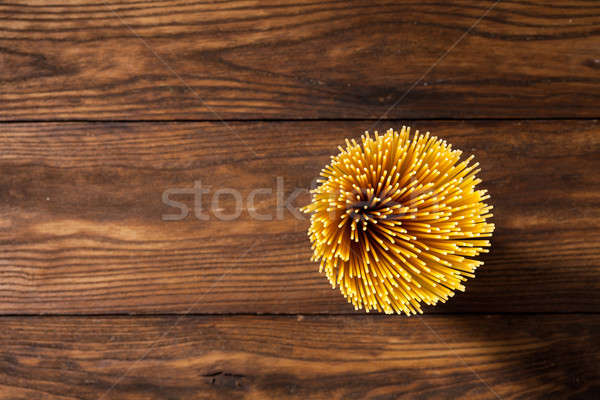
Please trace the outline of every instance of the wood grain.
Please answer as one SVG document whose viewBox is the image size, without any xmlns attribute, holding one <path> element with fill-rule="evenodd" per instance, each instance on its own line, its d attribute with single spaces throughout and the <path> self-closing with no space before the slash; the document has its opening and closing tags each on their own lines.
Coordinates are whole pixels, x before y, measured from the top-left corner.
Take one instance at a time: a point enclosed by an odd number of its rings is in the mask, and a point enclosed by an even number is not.
<svg viewBox="0 0 600 400">
<path fill-rule="evenodd" d="M 599 117 L 600 87 L 600 3 L 580 0 L 499 2 L 471 0 L 444 2 L 376 1 L 299 1 L 292 4 L 264 0 L 260 5 L 244 1 L 197 2 L 167 1 L 94 1 L 46 2 L 42 0 L 14 1 L 0 5 L 0 120 L 113 119 L 217 119 L 396 118 L 464 118 Z"/>
<path fill-rule="evenodd" d="M 3 318 L 3 328 L 0 332 L 0 399 L 46 399 L 50 400 L 89 399 L 303 399 L 504 399 L 594 399 L 600 394 L 600 317 L 596 315 L 509 316 L 446 316 L 404 317 L 344 316 L 315 317 L 225 316 L 89 318 L 84 317 L 66 318 Z"/>
<path fill-rule="evenodd" d="M 280 178 L 285 199 L 297 190 L 300 194 L 291 204 L 298 207 L 309 202 L 308 187 L 345 137 L 358 137 L 372 122 L 306 122 L 232 123 L 227 127 L 219 123 L 45 123 L 0 125 L 0 313 L 22 313 L 268 313 L 345 313 L 353 310 L 337 291 L 333 291 L 310 259 L 306 217 L 296 218 L 292 210 L 278 206 L 277 185 Z M 486 265 L 478 271 L 478 278 L 467 283 L 467 292 L 428 312 L 599 312 L 600 301 L 600 124 L 596 121 L 412 121 L 413 127 L 429 130 L 476 157 L 482 163 L 484 184 L 493 197 L 496 228 L 492 252 L 484 258 Z M 210 210 L 208 222 L 197 219 L 192 212 L 182 221 L 164 221 L 161 216 L 178 211 L 162 202 L 163 191 L 174 188 L 192 188 L 196 180 L 211 191 L 203 196 L 204 207 Z M 229 215 L 236 209 L 232 195 L 224 195 L 215 207 L 208 201 L 218 189 L 231 188 L 242 194 L 243 206 L 240 217 L 232 221 L 215 218 L 219 211 Z M 256 196 L 256 213 L 273 216 L 267 221 L 250 217 L 247 199 L 255 188 L 271 189 L 273 193 Z M 191 194 L 171 197 L 193 208 Z"/>
</svg>

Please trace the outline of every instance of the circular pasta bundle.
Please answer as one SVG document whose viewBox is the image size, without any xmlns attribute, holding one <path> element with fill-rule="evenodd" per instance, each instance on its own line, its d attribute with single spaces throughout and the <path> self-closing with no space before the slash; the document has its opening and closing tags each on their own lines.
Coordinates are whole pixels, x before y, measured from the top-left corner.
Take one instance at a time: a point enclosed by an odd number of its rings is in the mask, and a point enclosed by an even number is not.
<svg viewBox="0 0 600 400">
<path fill-rule="evenodd" d="M 346 140 L 346 148 L 338 147 L 339 152 L 321 172 L 317 188 L 312 191 L 312 202 L 302 210 L 312 214 L 308 233 L 312 244 L 314 261 L 320 262 L 320 272 L 324 271 L 333 288 L 339 286 L 341 293 L 358 309 L 411 314 L 422 313 L 421 304 L 434 305 L 439 301 L 445 302 L 457 290 L 464 291 L 464 283 L 483 262 L 471 258 L 487 251 L 494 225 L 485 221 L 491 217 L 492 206 L 484 203 L 489 197 L 485 190 L 474 189 L 482 181 L 475 176 L 480 170 L 477 163 L 469 165 L 473 155 L 460 162 L 461 151 L 452 149 L 450 144 L 427 133 L 423 135 L 418 132 L 411 138 L 409 128 L 403 127 L 400 132 L 389 130 L 383 135 L 365 133 L 359 142 Z"/>
</svg>

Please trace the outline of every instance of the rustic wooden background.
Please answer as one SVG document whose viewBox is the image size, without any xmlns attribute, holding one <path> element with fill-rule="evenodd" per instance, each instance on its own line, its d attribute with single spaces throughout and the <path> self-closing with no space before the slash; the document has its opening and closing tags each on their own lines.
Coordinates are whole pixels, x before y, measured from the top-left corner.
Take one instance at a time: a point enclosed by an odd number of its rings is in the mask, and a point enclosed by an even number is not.
<svg viewBox="0 0 600 400">
<path fill-rule="evenodd" d="M 598 399 L 600 390 L 600 121 L 600 2 L 587 0 L 559 1 L 305 1 L 281 4 L 277 1 L 193 1 L 13 0 L 0 5 L 0 399 L 397 399 L 512 399 L 523 398 Z M 365 130 L 397 128 L 404 124 L 442 136 L 482 162 L 482 177 L 495 205 L 493 249 L 464 293 L 418 317 L 357 314 L 311 263 L 306 218 L 298 219 L 287 209 L 277 218 L 277 195 L 257 197 L 256 212 L 276 216 L 270 221 L 255 220 L 245 211 L 235 221 L 201 220 L 162 221 L 162 215 L 174 212 L 162 202 L 162 193 L 169 188 L 190 188 L 198 180 L 214 189 L 233 188 L 246 198 L 254 188 L 283 188 L 284 197 L 297 193 L 293 206 L 307 204 L 306 189 L 345 137 L 357 137 Z M 173 197 L 192 208 L 192 196 Z"/>
</svg>

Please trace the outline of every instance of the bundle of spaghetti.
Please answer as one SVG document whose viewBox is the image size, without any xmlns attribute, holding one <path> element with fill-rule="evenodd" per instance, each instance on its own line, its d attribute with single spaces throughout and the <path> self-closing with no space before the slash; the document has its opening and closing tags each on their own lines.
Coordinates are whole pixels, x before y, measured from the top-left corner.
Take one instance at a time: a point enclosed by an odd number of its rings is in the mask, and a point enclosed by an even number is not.
<svg viewBox="0 0 600 400">
<path fill-rule="evenodd" d="M 476 177 L 479 163 L 471 163 L 473 156 L 460 160 L 462 152 L 453 148 L 447 142 L 427 133 L 410 136 L 410 128 L 403 127 L 400 132 L 389 130 L 383 135 L 365 133 L 359 142 L 346 140 L 346 148 L 338 147 L 339 152 L 321 172 L 316 189 L 312 190 L 312 202 L 302 210 L 311 214 L 309 233 L 313 251 L 313 261 L 320 262 L 320 271 L 325 273 L 333 288 L 339 286 L 341 292 L 356 309 L 375 310 L 387 313 L 403 313 L 410 315 L 422 312 L 421 304 L 434 305 L 439 301 L 444 302 L 457 290 L 465 291 L 464 283 L 483 262 L 473 258 L 486 251 L 495 225 L 485 221 L 491 217 L 492 206 L 483 202 L 490 198 L 486 191 L 474 188 L 482 181 Z"/>
</svg>

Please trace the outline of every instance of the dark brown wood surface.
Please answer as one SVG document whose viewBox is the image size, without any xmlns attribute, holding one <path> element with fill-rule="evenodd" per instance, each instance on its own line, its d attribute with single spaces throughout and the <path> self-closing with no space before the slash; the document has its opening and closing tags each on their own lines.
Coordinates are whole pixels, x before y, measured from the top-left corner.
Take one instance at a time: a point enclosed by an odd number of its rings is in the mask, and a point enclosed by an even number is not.
<svg viewBox="0 0 600 400">
<path fill-rule="evenodd" d="M 388 1 L 227 1 L 18 0 L 0 3 L 0 400 L 349 399 L 599 399 L 600 388 L 600 2 L 591 0 L 527 1 L 456 0 L 448 2 Z M 309 260 L 308 219 L 297 211 L 310 200 L 307 189 L 345 137 L 358 137 L 364 130 L 400 128 L 404 123 L 444 138 L 481 162 L 482 187 L 490 191 L 496 227 L 491 251 L 463 293 L 417 317 L 357 314 Z M 209 220 L 197 219 L 193 194 L 173 194 L 173 190 L 191 190 L 197 181 L 206 191 L 201 200 Z M 179 211 L 162 200 L 165 193 L 189 210 L 182 220 L 164 220 Z M 241 195 L 240 217 L 227 220 L 237 208 L 232 192 Z M 225 189 L 218 203 L 210 203 L 216 192 Z"/>
<path fill-rule="evenodd" d="M 600 340 L 600 319 L 598 315 L 572 315 L 542 316 L 431 316 L 404 318 L 377 316 L 327 317 L 323 316 L 211 316 L 114 318 L 64 317 L 4 318 L 0 336 L 0 399 L 98 400 L 161 399 L 389 399 L 406 398 L 458 399 L 594 399 L 600 395 Z"/>
<path fill-rule="evenodd" d="M 0 124 L 0 213 L 1 313 L 153 313 L 158 312 L 249 313 L 347 313 L 354 310 L 337 291 L 333 291 L 310 258 L 310 244 L 306 235 L 309 219 L 294 210 L 310 201 L 306 190 L 344 137 L 358 137 L 373 122 L 301 122 L 269 123 L 182 123 Z M 600 124 L 596 121 L 412 121 L 412 125 L 445 138 L 463 151 L 475 154 L 482 165 L 483 186 L 491 192 L 497 230 L 493 239 L 493 249 L 475 280 L 468 282 L 466 293 L 458 295 L 448 304 L 428 311 L 529 312 L 593 312 L 600 306 L 600 197 Z M 161 216 L 179 212 L 161 201 L 163 192 L 173 188 L 192 188 L 196 180 L 209 189 L 203 198 L 209 220 L 199 220 L 193 213 L 193 195 L 171 196 L 191 208 L 189 216 L 181 221 L 165 221 Z M 226 215 L 233 215 L 236 203 L 231 195 L 224 195 L 218 205 L 211 204 L 216 191 L 225 187 L 240 192 L 243 207 L 239 219 L 221 220 L 218 208 Z M 256 188 L 272 189 L 273 193 L 256 196 L 256 213 L 272 217 L 270 221 L 251 218 L 247 200 Z M 293 209 L 278 209 L 278 184 L 286 201 L 297 191 Z M 401 126 L 400 121 L 387 121 L 384 126 Z"/>
<path fill-rule="evenodd" d="M 263 2 L 103 1 L 46 2 L 14 0 L 0 6 L 0 120 L 111 119 L 155 119 L 374 118 L 384 115 L 394 118 L 598 117 L 600 90 L 600 3 L 586 0 L 538 1 L 484 1 L 474 0 L 445 2 L 393 1 L 335 1 Z"/>
</svg>

